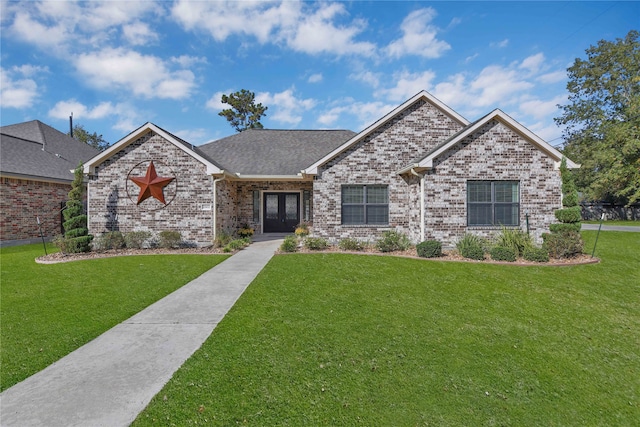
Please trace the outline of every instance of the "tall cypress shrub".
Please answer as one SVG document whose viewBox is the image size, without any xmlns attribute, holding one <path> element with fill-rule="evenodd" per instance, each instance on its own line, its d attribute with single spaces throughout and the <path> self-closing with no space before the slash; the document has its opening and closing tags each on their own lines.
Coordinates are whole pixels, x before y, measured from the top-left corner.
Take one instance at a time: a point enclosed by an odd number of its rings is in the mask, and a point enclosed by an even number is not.
<svg viewBox="0 0 640 427">
<path fill-rule="evenodd" d="M 550 256 L 557 258 L 569 258 L 581 253 L 583 249 L 584 244 L 580 235 L 581 223 L 581 208 L 579 204 L 578 194 L 573 177 L 566 165 L 566 158 L 563 157 L 560 167 L 563 197 L 562 202 L 563 208 L 559 209 L 554 212 L 555 216 L 559 223 L 549 225 L 551 234 L 543 234 L 544 246 L 548 251 Z"/>
<path fill-rule="evenodd" d="M 72 183 L 72 188 L 68 195 L 66 206 L 63 212 L 64 220 L 63 227 L 65 231 L 63 241 L 64 248 L 61 248 L 63 252 L 74 253 L 87 252 L 90 250 L 90 246 L 93 236 L 88 234 L 87 221 L 87 216 L 84 212 L 83 205 L 83 195 L 84 191 L 83 182 L 83 168 L 81 163 L 74 171 L 74 179 Z"/>
</svg>

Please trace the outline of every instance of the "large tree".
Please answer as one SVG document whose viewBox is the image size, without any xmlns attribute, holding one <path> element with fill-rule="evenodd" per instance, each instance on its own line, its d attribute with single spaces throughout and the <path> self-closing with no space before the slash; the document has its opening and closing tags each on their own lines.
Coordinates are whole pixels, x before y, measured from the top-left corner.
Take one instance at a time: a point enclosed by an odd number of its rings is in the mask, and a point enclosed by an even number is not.
<svg viewBox="0 0 640 427">
<path fill-rule="evenodd" d="M 218 113 L 219 116 L 225 117 L 230 124 L 236 131 L 241 132 L 247 129 L 262 129 L 263 125 L 260 122 L 261 117 L 266 115 L 265 111 L 269 108 L 259 103 L 255 104 L 255 93 L 244 89 L 229 95 L 223 94 L 221 99 L 222 103 L 228 104 L 232 107 L 225 109 Z"/>
<path fill-rule="evenodd" d="M 568 71 L 569 80 L 567 87 L 569 94 L 569 103 L 560 107 L 563 115 L 555 119 L 557 124 L 566 126 L 564 132 L 565 141 L 564 152 L 568 157 L 583 165 L 576 173 L 577 183 L 588 199 L 621 202 L 628 205 L 640 201 L 640 33 L 632 29 L 625 38 L 612 41 L 600 41 L 586 50 L 587 59 L 577 58 Z"/>
<path fill-rule="evenodd" d="M 99 136 L 96 132 L 90 133 L 86 130 L 85 130 L 83 125 L 76 124 L 73 128 L 73 136 L 75 139 L 85 143 L 101 151 L 102 151 L 109 147 L 109 142 L 105 141 L 101 133 Z"/>
</svg>

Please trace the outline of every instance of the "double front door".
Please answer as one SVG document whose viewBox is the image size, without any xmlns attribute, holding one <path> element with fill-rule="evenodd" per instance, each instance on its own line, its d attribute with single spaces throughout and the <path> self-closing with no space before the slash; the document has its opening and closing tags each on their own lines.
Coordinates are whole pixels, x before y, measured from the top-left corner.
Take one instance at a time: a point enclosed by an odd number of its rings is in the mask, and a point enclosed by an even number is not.
<svg viewBox="0 0 640 427">
<path fill-rule="evenodd" d="M 263 209 L 264 215 L 264 232 L 293 232 L 300 221 L 300 193 L 268 193 L 264 192 L 264 203 Z"/>
</svg>

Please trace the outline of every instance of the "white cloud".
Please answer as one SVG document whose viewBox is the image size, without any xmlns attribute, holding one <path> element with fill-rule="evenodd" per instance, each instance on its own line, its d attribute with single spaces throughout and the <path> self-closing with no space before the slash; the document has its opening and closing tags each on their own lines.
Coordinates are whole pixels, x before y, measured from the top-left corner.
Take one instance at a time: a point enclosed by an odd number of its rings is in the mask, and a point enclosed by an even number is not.
<svg viewBox="0 0 640 427">
<path fill-rule="evenodd" d="M 471 62 L 479 56 L 479 53 L 476 53 L 472 55 L 466 57 L 464 61 L 465 64 L 469 64 Z"/>
<path fill-rule="evenodd" d="M 27 78 L 13 77 L 17 74 L 20 74 L 20 68 L 15 67 L 10 71 L 0 67 L 0 102 L 3 108 L 11 108 L 22 109 L 31 107 L 39 95 L 37 83 L 33 79 Z"/>
<path fill-rule="evenodd" d="M 75 64 L 78 70 L 93 86 L 103 89 L 113 89 L 114 86 L 148 98 L 158 98 L 181 99 L 189 96 L 195 85 L 195 76 L 191 71 L 187 70 L 170 71 L 161 59 L 155 56 L 141 54 L 131 50 L 107 48 L 102 51 L 82 54 L 77 57 Z"/>
<path fill-rule="evenodd" d="M 437 39 L 438 28 L 430 24 L 436 15 L 436 11 L 430 7 L 412 12 L 402 21 L 401 28 L 403 34 L 402 38 L 395 40 L 387 46 L 387 53 L 392 57 L 397 58 L 406 55 L 415 55 L 422 56 L 426 58 L 437 58 L 443 55 L 443 53 L 452 47 L 444 41 Z"/>
<path fill-rule="evenodd" d="M 469 87 L 472 92 L 477 95 L 474 105 L 483 107 L 504 105 L 513 102 L 513 94 L 533 88 L 533 84 L 527 81 L 514 70 L 496 65 L 492 65 L 484 68 L 476 78 L 470 83 Z"/>
<path fill-rule="evenodd" d="M 101 119 L 107 117 L 116 113 L 116 109 L 111 102 L 103 102 L 92 108 L 88 107 L 74 99 L 57 102 L 53 108 L 49 110 L 48 115 L 50 117 L 60 119 L 67 119 L 72 112 L 75 119 Z"/>
<path fill-rule="evenodd" d="M 395 87 L 384 89 L 379 89 L 375 94 L 376 97 L 383 97 L 392 101 L 402 102 L 410 98 L 414 95 L 423 90 L 428 90 L 432 85 L 432 83 L 436 75 L 433 71 L 429 70 L 419 73 L 411 73 L 404 71 L 395 74 L 392 80 L 396 82 Z"/>
<path fill-rule="evenodd" d="M 199 57 L 186 55 L 182 55 L 178 57 L 170 57 L 171 62 L 179 64 L 182 68 L 188 68 L 198 64 L 207 64 L 208 62 L 207 58 L 203 56 Z"/>
<path fill-rule="evenodd" d="M 543 53 L 539 53 L 528 57 L 523 60 L 519 66 L 520 69 L 524 69 L 528 71 L 533 74 L 537 73 L 543 68 L 544 64 L 545 58 Z"/>
<path fill-rule="evenodd" d="M 519 103 L 519 108 L 520 112 L 538 119 L 540 119 L 558 112 L 558 108 L 557 105 L 565 103 L 567 100 L 566 94 L 563 94 L 546 101 L 543 101 L 539 99 L 533 99 Z"/>
<path fill-rule="evenodd" d="M 380 101 L 368 102 L 357 102 L 350 98 L 346 98 L 334 103 L 339 104 L 324 112 L 318 117 L 316 121 L 323 126 L 329 127 L 334 126 L 336 122 L 340 121 L 345 122 L 352 122 L 346 117 L 355 117 L 358 122 L 358 126 L 362 130 L 394 109 L 398 105 L 392 104 L 387 104 Z"/>
<path fill-rule="evenodd" d="M 363 82 L 369 85 L 374 88 L 379 87 L 381 78 L 380 74 L 369 71 L 364 71 L 357 73 L 351 74 L 349 77 L 354 80 Z"/>
<path fill-rule="evenodd" d="M 256 94 L 256 102 L 261 103 L 269 108 L 267 112 L 269 118 L 275 121 L 294 125 L 298 123 L 302 120 L 302 112 L 309 110 L 316 105 L 316 101 L 312 99 L 301 99 L 295 97 L 293 88 L 277 93 L 264 92 Z"/>
<path fill-rule="evenodd" d="M 308 81 L 310 83 L 317 83 L 322 81 L 323 79 L 323 75 L 320 73 L 316 73 L 309 76 Z"/>
<path fill-rule="evenodd" d="M 124 37 L 130 44 L 135 45 L 145 45 L 149 43 L 157 41 L 159 39 L 158 34 L 151 30 L 147 24 L 138 21 L 131 24 L 124 25 L 122 29 Z"/>
<path fill-rule="evenodd" d="M 216 92 L 210 97 L 205 106 L 209 109 L 216 111 L 220 111 L 229 107 L 229 105 L 222 103 L 221 99 L 223 94 L 230 94 L 236 92 L 232 89 L 228 89 L 227 91 L 220 91 Z"/>
<path fill-rule="evenodd" d="M 542 83 L 547 84 L 557 83 L 567 79 L 568 78 L 566 70 L 561 70 L 559 71 L 551 72 L 538 76 L 537 80 Z"/>
<path fill-rule="evenodd" d="M 204 143 L 210 140 L 210 136 L 208 131 L 203 128 L 196 128 L 194 129 L 187 129 L 179 130 L 173 133 L 180 138 L 186 141 L 195 145 L 199 145 Z"/>
<path fill-rule="evenodd" d="M 490 43 L 490 47 L 495 48 L 503 48 L 507 47 L 509 43 L 509 39 L 504 39 L 504 40 L 497 42 L 492 42 Z"/>
</svg>

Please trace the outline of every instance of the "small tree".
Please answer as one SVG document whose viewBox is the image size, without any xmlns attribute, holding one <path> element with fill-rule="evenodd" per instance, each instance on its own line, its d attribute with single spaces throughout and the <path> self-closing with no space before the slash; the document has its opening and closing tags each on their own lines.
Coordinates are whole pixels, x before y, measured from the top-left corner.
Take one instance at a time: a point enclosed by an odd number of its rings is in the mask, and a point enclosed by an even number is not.
<svg viewBox="0 0 640 427">
<path fill-rule="evenodd" d="M 90 133 L 86 130 L 85 130 L 83 125 L 75 125 L 73 128 L 73 138 L 77 140 L 85 143 L 101 151 L 103 151 L 110 146 L 109 142 L 105 141 L 102 134 L 98 135 L 96 132 Z"/>
<path fill-rule="evenodd" d="M 63 224 L 65 232 L 62 242 L 65 247 L 61 247 L 62 252 L 74 253 L 89 252 L 90 246 L 93 236 L 88 234 L 87 221 L 87 216 L 84 212 L 83 205 L 83 195 L 84 191 L 83 182 L 83 168 L 81 163 L 74 171 L 74 179 L 72 183 L 72 188 L 68 195 L 68 199 L 63 214 L 65 220 Z"/>
<path fill-rule="evenodd" d="M 243 88 L 241 91 L 228 95 L 223 94 L 221 99 L 222 103 L 229 104 L 232 108 L 225 109 L 218 113 L 219 116 L 225 117 L 230 124 L 237 132 L 241 132 L 247 129 L 262 129 L 263 125 L 260 122 L 261 117 L 266 115 L 265 111 L 269 108 L 259 103 L 255 104 L 255 94 Z"/>
</svg>

